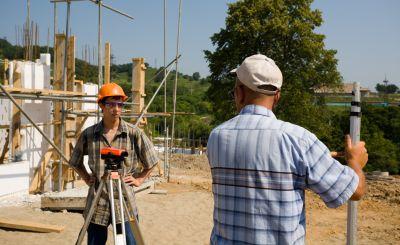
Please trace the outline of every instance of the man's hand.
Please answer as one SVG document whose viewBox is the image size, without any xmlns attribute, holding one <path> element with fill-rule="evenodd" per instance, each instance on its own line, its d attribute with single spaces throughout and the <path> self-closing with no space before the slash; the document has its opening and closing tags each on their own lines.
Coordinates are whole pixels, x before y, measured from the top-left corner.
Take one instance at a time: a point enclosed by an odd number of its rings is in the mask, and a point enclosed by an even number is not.
<svg viewBox="0 0 400 245">
<path fill-rule="evenodd" d="M 128 176 L 125 176 L 123 180 L 124 180 L 125 183 L 131 186 L 139 187 L 143 182 L 144 180 L 144 178 L 135 178 L 131 175 L 126 175 Z"/>
<path fill-rule="evenodd" d="M 345 140 L 345 157 L 347 162 L 349 166 L 356 170 L 359 168 L 361 170 L 366 164 L 368 160 L 368 155 L 367 150 L 365 147 L 365 142 L 363 141 L 358 142 L 357 144 L 353 146 L 352 143 L 351 137 L 348 135 L 346 135 Z"/>
<path fill-rule="evenodd" d="M 362 170 L 366 164 L 368 160 L 368 155 L 367 150 L 365 147 L 365 142 L 363 141 L 358 142 L 356 145 L 352 146 L 352 141 L 349 135 L 346 135 L 345 140 L 345 157 L 349 167 L 351 167 L 359 177 L 359 182 L 357 188 L 353 194 L 350 199 L 354 201 L 358 201 L 365 195 L 366 191 L 366 185 L 365 176 Z"/>
<path fill-rule="evenodd" d="M 89 175 L 84 178 L 83 179 L 88 186 L 90 186 L 94 184 L 96 180 L 96 177 L 92 175 Z"/>
</svg>

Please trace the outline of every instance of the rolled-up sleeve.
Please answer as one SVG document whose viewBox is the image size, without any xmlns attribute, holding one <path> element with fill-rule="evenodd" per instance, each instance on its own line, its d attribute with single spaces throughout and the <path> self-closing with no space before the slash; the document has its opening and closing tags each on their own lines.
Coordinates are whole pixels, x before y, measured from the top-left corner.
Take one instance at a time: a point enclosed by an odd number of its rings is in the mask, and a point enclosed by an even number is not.
<svg viewBox="0 0 400 245">
<path fill-rule="evenodd" d="M 303 158 L 307 171 L 307 187 L 319 195 L 327 206 L 331 208 L 335 208 L 345 203 L 353 194 L 358 186 L 359 180 L 358 175 L 349 167 L 343 165 L 335 159 L 331 157 L 329 149 L 314 135 L 310 133 L 310 136 L 305 139 L 306 149 L 303 154 Z"/>
<path fill-rule="evenodd" d="M 83 156 L 86 155 L 87 155 L 87 137 L 86 130 L 81 133 L 71 155 L 71 157 L 69 161 L 69 165 L 73 168 L 77 168 L 78 167 L 83 166 Z"/>
</svg>

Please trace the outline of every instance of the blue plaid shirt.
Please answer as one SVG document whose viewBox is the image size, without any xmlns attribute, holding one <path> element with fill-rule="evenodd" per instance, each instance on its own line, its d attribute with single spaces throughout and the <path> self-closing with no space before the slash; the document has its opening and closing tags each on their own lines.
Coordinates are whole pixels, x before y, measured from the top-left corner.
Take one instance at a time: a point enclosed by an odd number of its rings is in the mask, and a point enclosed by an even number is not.
<svg viewBox="0 0 400 245">
<path fill-rule="evenodd" d="M 214 201 L 214 225 L 211 236 L 211 244 L 304 244 L 306 228 L 305 215 L 305 188 L 310 189 L 319 195 L 328 207 L 335 208 L 345 203 L 355 191 L 358 185 L 358 177 L 352 169 L 341 164 L 330 156 L 330 150 L 313 134 L 299 126 L 278 120 L 272 112 L 264 107 L 253 105 L 249 105 L 241 110 L 239 115 L 220 125 L 211 132 L 208 142 L 207 153 L 212 173 Z"/>
</svg>

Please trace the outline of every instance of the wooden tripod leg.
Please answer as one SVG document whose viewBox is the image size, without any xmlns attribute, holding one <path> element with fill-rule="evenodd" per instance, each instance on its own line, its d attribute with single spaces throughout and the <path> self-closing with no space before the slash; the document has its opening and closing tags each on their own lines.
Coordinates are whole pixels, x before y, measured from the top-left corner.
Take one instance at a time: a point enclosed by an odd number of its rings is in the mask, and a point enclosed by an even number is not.
<svg viewBox="0 0 400 245">
<path fill-rule="evenodd" d="M 129 210 L 127 208 L 125 204 L 124 207 L 128 210 L 126 210 L 127 213 L 130 218 L 130 223 L 130 227 L 134 235 L 135 240 L 137 245 L 144 245 L 144 241 L 143 236 L 140 230 L 137 218 L 136 217 L 130 217 Z M 123 181 L 121 175 L 122 188 L 124 193 L 128 200 L 127 201 L 129 208 L 129 209 L 134 210 L 133 206 L 132 205 L 133 199 L 132 201 L 129 195 L 128 196 L 128 191 L 126 185 Z"/>
<path fill-rule="evenodd" d="M 94 211 L 98 203 L 100 198 L 103 191 L 104 183 L 105 183 L 105 179 L 109 179 L 107 178 L 102 178 L 99 184 L 98 190 L 92 203 L 88 213 L 85 219 L 85 221 L 83 227 L 82 227 L 77 240 L 75 244 L 78 245 L 80 245 L 81 244 L 86 233 L 91 219 L 94 213 Z"/>
</svg>

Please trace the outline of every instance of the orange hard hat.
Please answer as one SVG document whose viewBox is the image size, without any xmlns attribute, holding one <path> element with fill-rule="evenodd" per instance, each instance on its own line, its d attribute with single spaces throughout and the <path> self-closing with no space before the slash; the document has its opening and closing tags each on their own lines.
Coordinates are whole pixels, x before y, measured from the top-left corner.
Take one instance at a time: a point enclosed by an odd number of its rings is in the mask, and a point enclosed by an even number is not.
<svg viewBox="0 0 400 245">
<path fill-rule="evenodd" d="M 114 83 L 108 83 L 106 84 L 105 84 L 100 88 L 97 101 L 98 103 L 103 99 L 107 97 L 122 97 L 125 102 L 128 98 L 125 94 L 123 90 L 118 84 Z"/>
</svg>

